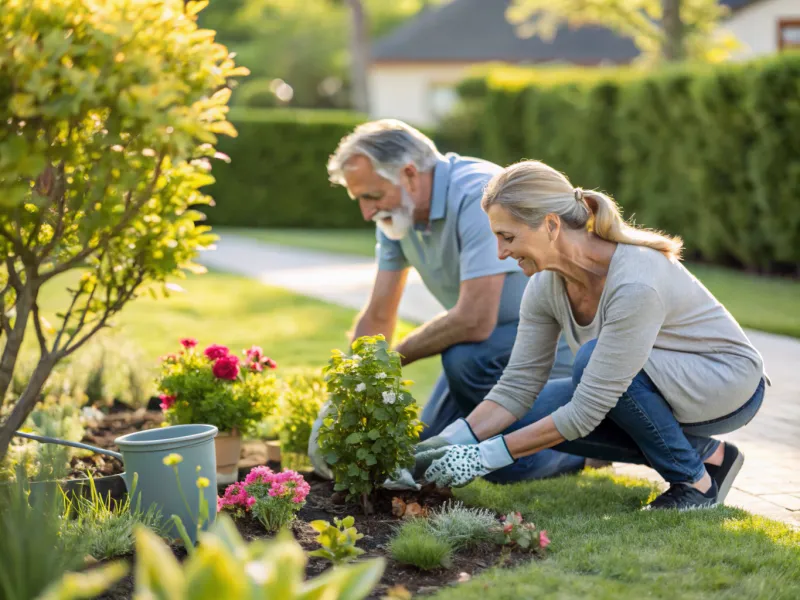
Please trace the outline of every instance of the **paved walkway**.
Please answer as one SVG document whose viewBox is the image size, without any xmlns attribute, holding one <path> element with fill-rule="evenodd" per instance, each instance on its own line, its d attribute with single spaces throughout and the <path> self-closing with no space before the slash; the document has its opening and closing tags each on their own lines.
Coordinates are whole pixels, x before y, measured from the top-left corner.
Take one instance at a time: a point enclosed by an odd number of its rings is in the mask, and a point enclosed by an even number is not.
<svg viewBox="0 0 800 600">
<path fill-rule="evenodd" d="M 800 340 L 758 332 L 748 331 L 751 340 L 763 355 L 773 385 L 769 388 L 762 409 L 753 421 L 742 430 L 720 437 L 735 442 L 746 455 L 745 464 L 727 499 L 727 504 L 800 526 L 800 400 Z M 255 278 L 266 284 L 280 287 L 355 309 L 361 309 L 369 295 L 375 271 L 372 259 L 275 246 L 238 236 L 226 235 L 216 249 L 201 256 L 201 261 L 209 267 Z M 423 322 L 442 310 L 441 305 L 429 294 L 415 272 L 409 276 L 408 287 L 400 306 L 400 317 L 415 322 Z M 659 476 L 650 468 L 630 465 L 614 465 L 618 472 L 660 480 Z"/>
</svg>

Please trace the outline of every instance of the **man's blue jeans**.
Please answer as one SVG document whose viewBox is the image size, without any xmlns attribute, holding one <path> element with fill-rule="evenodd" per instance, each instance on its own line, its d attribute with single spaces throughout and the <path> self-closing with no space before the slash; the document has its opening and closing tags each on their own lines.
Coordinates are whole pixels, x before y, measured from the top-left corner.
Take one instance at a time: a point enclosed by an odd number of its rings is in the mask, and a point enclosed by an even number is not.
<svg viewBox="0 0 800 600">
<path fill-rule="evenodd" d="M 421 419 L 426 426 L 419 439 L 424 440 L 438 434 L 448 425 L 459 418 L 468 416 L 498 381 L 508 362 L 516 336 L 518 321 L 497 326 L 491 336 L 483 342 L 458 344 L 449 348 L 442 353 L 443 372 L 439 378 L 429 401 L 422 410 Z M 524 467 L 518 462 L 508 481 L 546 478 L 583 469 L 585 458 L 554 450 L 545 450 L 525 459 Z M 572 354 L 562 335 L 559 341 L 559 346 L 551 377 L 564 377 L 572 374 Z M 497 482 L 506 481 L 501 475 Z"/>
<path fill-rule="evenodd" d="M 765 385 L 763 378 L 748 402 L 735 412 L 718 419 L 702 423 L 682 424 L 676 420 L 668 404 L 647 374 L 641 371 L 598 427 L 585 437 L 556 445 L 556 449 L 582 456 L 619 462 L 651 465 L 668 483 L 693 483 L 701 479 L 705 471 L 704 462 L 714 453 L 720 442 L 708 437 L 733 431 L 748 424 L 759 410 L 763 400 Z M 575 358 L 572 377 L 550 381 L 545 386 L 527 415 L 504 432 L 508 433 L 538 421 L 570 401 L 596 344 L 595 339 L 580 348 Z M 516 477 L 523 478 L 527 468 L 526 461 L 535 455 L 520 459 L 508 467 L 496 471 L 485 479 L 508 481 Z"/>
</svg>

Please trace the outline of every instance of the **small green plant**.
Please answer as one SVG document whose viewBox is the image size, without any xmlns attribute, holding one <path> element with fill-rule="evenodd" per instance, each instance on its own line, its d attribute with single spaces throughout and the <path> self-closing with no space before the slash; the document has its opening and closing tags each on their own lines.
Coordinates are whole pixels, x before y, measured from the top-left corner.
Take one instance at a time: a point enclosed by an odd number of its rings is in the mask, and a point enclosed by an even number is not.
<svg viewBox="0 0 800 600">
<path fill-rule="evenodd" d="M 284 389 L 281 399 L 281 407 L 282 421 L 280 429 L 281 451 L 285 453 L 306 454 L 313 424 L 326 399 L 327 393 L 326 383 L 321 373 L 315 371 L 293 374 L 284 379 Z"/>
<path fill-rule="evenodd" d="M 93 478 L 89 476 L 90 497 L 63 494 L 65 507 L 62 534 L 66 540 L 74 540 L 74 545 L 82 547 L 82 555 L 89 555 L 98 560 L 105 560 L 131 553 L 134 545 L 134 529 L 137 524 L 145 525 L 160 535 L 164 535 L 165 531 L 160 511 L 154 504 L 146 512 L 141 509 L 141 496 L 136 494 L 138 476 L 134 473 L 134 479 L 131 490 L 123 502 L 114 501 L 109 495 L 107 499 L 98 493 Z M 131 506 L 131 497 L 137 497 L 136 505 Z"/>
<path fill-rule="evenodd" d="M 264 354 L 262 349 L 256 346 L 245 351 L 243 360 L 223 346 L 212 344 L 200 353 L 196 348 L 198 341 L 188 338 L 180 341 L 183 348 L 178 354 L 171 354 L 163 358 L 158 386 L 161 393 L 162 407 L 169 422 L 173 424 L 205 423 L 217 426 L 221 432 L 235 431 L 246 433 L 274 412 L 278 401 L 277 381 L 271 370 L 277 367 L 275 362 Z"/>
<path fill-rule="evenodd" d="M 470 508 L 466 507 L 460 502 L 447 502 L 439 508 L 433 511 L 428 518 L 428 525 L 431 531 L 438 539 L 449 542 L 455 550 L 472 547 L 483 541 L 488 541 L 491 536 L 490 530 L 497 525 L 497 520 L 494 514 L 486 509 Z"/>
<path fill-rule="evenodd" d="M 311 527 L 319 533 L 315 541 L 323 547 L 309 553 L 309 556 L 320 557 L 330 560 L 335 566 L 352 560 L 365 552 L 361 549 L 356 547 L 356 542 L 365 536 L 358 532 L 354 526 L 355 520 L 351 515 L 341 519 L 334 517 L 334 526 L 325 520 L 317 520 L 310 523 Z"/>
<path fill-rule="evenodd" d="M 514 545 L 525 550 L 533 551 L 539 549 L 544 550 L 550 543 L 546 531 L 537 529 L 533 523 L 525 522 L 520 512 L 512 512 L 499 519 L 503 522 L 491 528 L 490 531 L 493 540 L 500 545 Z"/>
<path fill-rule="evenodd" d="M 401 526 L 390 542 L 389 547 L 392 558 L 400 563 L 412 565 L 424 570 L 432 570 L 444 567 L 449 568 L 452 564 L 453 547 L 448 541 L 441 539 L 434 534 L 425 519 L 412 519 Z"/>
<path fill-rule="evenodd" d="M 210 517 L 209 506 L 204 494 L 203 490 L 209 486 L 210 482 L 208 478 L 201 476 L 197 478 L 196 483 L 199 493 L 197 516 L 193 523 L 195 527 L 196 534 L 195 539 L 198 539 L 203 527 Z M 183 491 L 177 466 L 183 459 L 181 455 L 176 453 L 171 453 L 163 459 L 163 464 L 172 468 L 175 474 L 176 479 L 179 492 L 189 515 L 194 514 Z M 191 554 L 196 550 L 182 521 L 179 516 L 172 514 L 170 518 L 177 530 L 188 552 Z M 199 473 L 201 467 L 197 466 L 197 472 Z"/>
<path fill-rule="evenodd" d="M 358 498 L 366 515 L 374 511 L 371 497 L 374 489 L 400 468 L 410 468 L 414 465 L 413 448 L 418 439 L 422 426 L 417 418 L 418 410 L 417 404 L 407 388 L 408 382 L 402 380 L 400 355 L 390 349 L 383 335 L 373 337 L 365 336 L 354 341 L 351 348 L 354 354 L 348 356 L 337 349 L 324 370 L 331 406 L 319 432 L 319 448 L 334 474 L 336 491 L 347 491 L 347 499 Z"/>
</svg>

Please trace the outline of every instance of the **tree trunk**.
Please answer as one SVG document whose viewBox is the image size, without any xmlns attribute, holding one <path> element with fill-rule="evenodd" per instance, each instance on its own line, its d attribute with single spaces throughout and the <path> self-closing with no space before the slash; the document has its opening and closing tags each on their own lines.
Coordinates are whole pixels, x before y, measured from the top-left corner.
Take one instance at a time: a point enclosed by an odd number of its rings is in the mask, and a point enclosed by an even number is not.
<svg viewBox="0 0 800 600">
<path fill-rule="evenodd" d="M 684 25 L 681 19 L 681 0 L 662 0 L 662 21 L 665 38 L 662 53 L 663 58 L 668 62 L 679 62 L 685 59 L 684 35 L 685 37 Z"/>
<path fill-rule="evenodd" d="M 14 370 L 25 334 L 29 318 L 33 305 L 35 292 L 26 285 L 21 293 L 17 298 L 15 305 L 16 312 L 14 326 L 7 338 L 0 363 L 0 404 L 4 399 L 13 378 Z"/>
<path fill-rule="evenodd" d="M 14 432 L 20 428 L 36 406 L 42 389 L 56 362 L 54 355 L 48 355 L 40 359 L 22 395 L 16 403 L 11 413 L 0 428 L 0 461 L 5 457 Z"/>
<path fill-rule="evenodd" d="M 368 71 L 370 60 L 370 39 L 367 14 L 362 0 L 347 0 L 350 16 L 350 43 L 351 65 L 350 70 L 352 90 L 351 97 L 353 108 L 360 112 L 369 113 Z"/>
</svg>

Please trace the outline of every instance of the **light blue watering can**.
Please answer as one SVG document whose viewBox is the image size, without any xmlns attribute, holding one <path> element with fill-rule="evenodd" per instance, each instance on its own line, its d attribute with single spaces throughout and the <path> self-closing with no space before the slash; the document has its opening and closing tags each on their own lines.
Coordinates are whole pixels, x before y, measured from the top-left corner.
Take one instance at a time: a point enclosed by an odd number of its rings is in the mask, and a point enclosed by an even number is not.
<svg viewBox="0 0 800 600">
<path fill-rule="evenodd" d="M 156 428 L 124 435 L 114 440 L 121 453 L 81 443 L 40 436 L 17 431 L 14 435 L 45 443 L 52 443 L 89 450 L 117 458 L 123 463 L 125 470 L 123 477 L 128 490 L 132 489 L 134 474 L 138 474 L 136 494 L 141 497 L 141 506 L 145 509 L 153 504 L 157 505 L 166 520 L 174 514 L 180 517 L 193 543 L 196 543 L 196 527 L 199 505 L 199 493 L 203 494 L 209 508 L 209 518 L 204 529 L 214 522 L 216 514 L 217 490 L 214 439 L 218 433 L 217 427 L 211 425 L 191 424 Z M 182 495 L 173 467 L 164 465 L 164 458 L 173 453 L 181 455 L 182 460 L 177 466 Z M 198 491 L 197 481 L 200 476 L 209 479 L 209 486 Z M 178 538 L 178 532 L 170 521 L 166 533 L 172 538 Z"/>
</svg>

